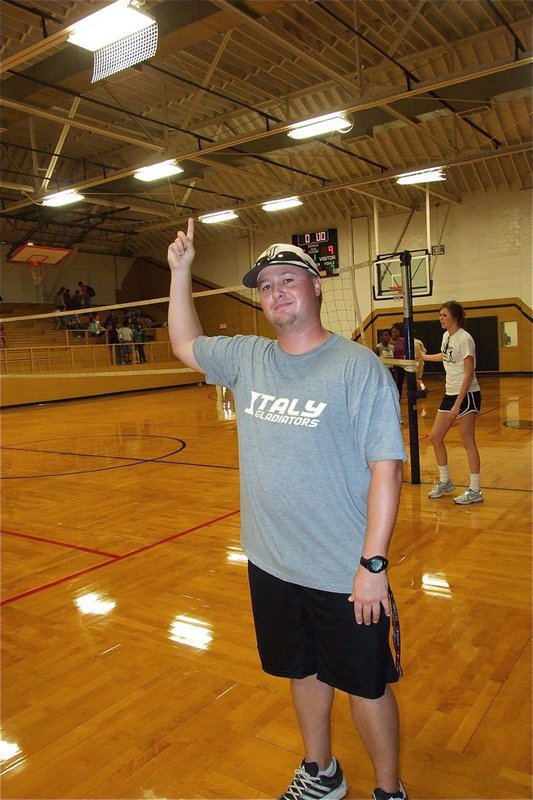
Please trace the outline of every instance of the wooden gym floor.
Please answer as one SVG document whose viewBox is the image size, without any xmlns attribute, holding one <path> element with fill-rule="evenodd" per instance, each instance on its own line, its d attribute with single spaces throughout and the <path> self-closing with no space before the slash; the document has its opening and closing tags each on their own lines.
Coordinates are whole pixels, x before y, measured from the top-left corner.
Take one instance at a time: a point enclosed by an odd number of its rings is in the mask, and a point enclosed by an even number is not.
<svg viewBox="0 0 533 800">
<path fill-rule="evenodd" d="M 6 410 L 3 414 L 3 734 L 3 798 L 271 798 L 285 790 L 302 755 L 286 682 L 262 674 L 257 660 L 239 534 L 239 506 L 236 429 L 217 409 L 215 387 L 191 387 Z M 442 379 L 431 381 L 428 399 L 420 403 L 422 486 L 404 484 L 400 513 L 391 551 L 391 576 L 402 619 L 404 679 L 396 686 L 402 715 L 402 776 L 412 798 L 530 798 L 531 645 L 531 381 L 523 377 L 482 378 L 483 408 L 478 427 L 485 504 L 455 507 L 450 497 L 429 501 L 426 494 L 435 476 L 433 455 L 427 437 L 442 390 Z M 334 712 L 334 744 L 349 783 L 349 798 L 369 798 L 373 784 L 370 766 L 351 723 L 345 697 L 337 697 Z M 449 435 L 452 475 L 459 488 L 469 480 L 466 459 L 455 430 Z"/>
</svg>

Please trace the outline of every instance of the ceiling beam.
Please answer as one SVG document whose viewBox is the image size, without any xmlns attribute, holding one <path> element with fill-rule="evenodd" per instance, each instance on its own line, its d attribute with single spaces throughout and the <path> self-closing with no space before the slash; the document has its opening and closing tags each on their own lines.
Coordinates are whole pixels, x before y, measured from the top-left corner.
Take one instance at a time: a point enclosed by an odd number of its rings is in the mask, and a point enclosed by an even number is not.
<svg viewBox="0 0 533 800">
<path fill-rule="evenodd" d="M 294 42 L 294 37 L 280 35 L 257 20 L 249 13 L 228 0 L 211 0 L 215 5 L 227 12 L 255 30 L 260 32 L 262 36 L 271 40 L 285 51 L 289 51 L 300 60 L 312 66 L 313 71 L 323 73 L 334 79 L 336 83 L 345 86 L 351 91 L 357 91 L 358 87 L 354 80 L 338 74 L 336 70 L 327 66 L 324 62 L 317 59 L 316 51 L 302 41 Z"/>
<path fill-rule="evenodd" d="M 426 164 L 419 167 L 421 169 L 427 169 L 437 166 L 448 168 L 481 162 L 487 159 L 498 158 L 530 151 L 532 143 L 528 142 L 520 145 L 514 145 L 502 148 L 496 151 L 492 150 L 465 154 L 444 163 Z M 357 191 L 358 187 L 394 179 L 401 174 L 401 170 L 390 171 L 386 173 L 363 177 L 335 184 L 304 190 L 298 192 L 299 198 L 311 197 L 332 192 L 337 192 L 341 190 Z M 172 225 L 179 224 L 187 219 L 185 215 L 179 218 L 174 217 L 167 223 L 158 223 L 148 226 L 137 231 L 138 235 L 156 230 L 164 229 Z M 260 207 L 264 203 L 264 199 L 253 201 L 234 206 L 236 212 Z M 460 199 L 430 190 L 441 201 L 460 205 Z M 408 189 L 419 189 L 418 185 L 413 185 Z M 386 202 L 385 198 L 377 196 L 377 199 Z M 411 209 L 411 205 L 403 208 Z"/>
<path fill-rule="evenodd" d="M 533 62 L 533 56 L 529 53 L 517 60 L 506 59 L 486 65 L 478 66 L 459 72 L 417 83 L 414 87 L 402 89 L 388 86 L 373 89 L 361 97 L 357 103 L 342 110 L 353 113 L 362 110 L 378 107 L 449 86 L 463 83 L 473 79 L 514 69 Z M 219 152 L 288 132 L 295 122 L 291 121 L 266 130 L 252 132 L 203 147 L 201 151 L 195 150 L 167 155 L 182 161 Z M 89 179 L 78 183 L 72 187 L 80 191 L 131 176 L 140 166 L 136 165 L 116 172 L 109 176 Z M 112 135 L 111 131 L 100 131 L 96 125 L 88 125 L 72 121 L 72 125 L 84 126 L 92 132 L 104 135 Z M 30 201 L 20 201 L 0 212 L 7 213 L 30 204 Z M 25 105 L 4 98 L 3 103 L 12 107 Z M 162 151 L 164 149 L 144 142 L 142 146 Z M 367 175 L 361 182 L 372 182 L 376 178 Z M 43 116 L 47 116 L 48 112 L 33 109 Z M 69 121 L 64 118 L 57 117 L 62 124 Z M 130 139 L 119 134 L 113 134 L 117 138 Z M 128 142 L 141 145 L 139 139 Z M 496 153 L 501 153 L 507 148 L 500 148 Z M 225 0 L 216 0 L 217 3 L 225 3 Z M 400 174 L 400 170 L 393 174 Z"/>
<path fill-rule="evenodd" d="M 71 119 L 60 114 L 51 112 L 16 101 L 6 98 L 2 98 L 1 104 L 5 107 L 27 114 L 31 116 L 36 116 L 56 123 L 65 126 L 75 127 L 95 134 L 101 136 L 148 149 L 159 152 L 163 152 L 165 148 L 163 146 L 152 144 L 146 141 L 132 137 L 103 128 L 95 122 L 93 123 L 85 123 L 78 120 Z M 130 174 L 133 174 L 134 169 Z"/>
</svg>

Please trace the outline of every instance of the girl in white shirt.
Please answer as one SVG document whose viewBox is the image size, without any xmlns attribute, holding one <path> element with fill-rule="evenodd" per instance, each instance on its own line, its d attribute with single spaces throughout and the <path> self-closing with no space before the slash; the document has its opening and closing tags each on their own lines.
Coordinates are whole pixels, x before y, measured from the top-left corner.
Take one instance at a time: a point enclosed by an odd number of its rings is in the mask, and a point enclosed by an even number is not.
<svg viewBox="0 0 533 800">
<path fill-rule="evenodd" d="M 436 499 L 454 491 L 454 486 L 449 473 L 447 453 L 444 440 L 453 423 L 457 420 L 463 446 L 467 452 L 470 470 L 470 485 L 462 494 L 454 498 L 454 502 L 461 505 L 482 502 L 484 498 L 480 489 L 480 458 L 475 439 L 475 430 L 476 418 L 480 411 L 481 403 L 480 388 L 475 375 L 475 342 L 468 332 L 464 330 L 465 314 L 463 307 L 457 301 L 449 301 L 440 308 L 439 319 L 444 331 L 440 353 L 432 355 L 421 353 L 421 357 L 424 361 L 443 362 L 446 373 L 446 381 L 445 394 L 438 410 L 430 436 L 439 468 L 439 480 L 427 497 Z"/>
</svg>

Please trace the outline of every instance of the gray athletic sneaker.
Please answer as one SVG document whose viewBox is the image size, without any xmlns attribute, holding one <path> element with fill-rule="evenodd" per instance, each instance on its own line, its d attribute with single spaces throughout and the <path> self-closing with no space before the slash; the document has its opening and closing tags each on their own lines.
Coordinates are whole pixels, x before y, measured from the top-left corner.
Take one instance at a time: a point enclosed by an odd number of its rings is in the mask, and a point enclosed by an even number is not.
<svg viewBox="0 0 533 800">
<path fill-rule="evenodd" d="M 445 482 L 437 482 L 433 490 L 428 493 L 428 497 L 432 499 L 436 499 L 441 497 L 446 494 L 453 492 L 456 489 L 452 482 L 449 480 Z"/>
<path fill-rule="evenodd" d="M 347 785 L 340 764 L 335 760 L 336 768 L 333 776 L 319 775 L 319 765 L 315 762 L 307 762 L 303 760 L 299 768 L 295 769 L 295 777 L 286 791 L 278 800 L 342 800 L 347 793 Z"/>
<path fill-rule="evenodd" d="M 454 498 L 454 503 L 462 505 L 466 505 L 474 503 L 479 503 L 484 501 L 483 495 L 481 491 L 482 490 L 476 491 L 468 487 L 462 494 Z"/>
</svg>

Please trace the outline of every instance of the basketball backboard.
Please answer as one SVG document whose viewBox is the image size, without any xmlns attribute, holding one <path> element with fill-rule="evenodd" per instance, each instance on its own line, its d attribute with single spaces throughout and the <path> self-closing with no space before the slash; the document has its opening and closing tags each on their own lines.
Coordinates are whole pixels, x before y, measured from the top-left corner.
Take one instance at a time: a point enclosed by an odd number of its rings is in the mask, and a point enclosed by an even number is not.
<svg viewBox="0 0 533 800">
<path fill-rule="evenodd" d="M 7 260 L 10 262 L 19 262 L 37 265 L 49 265 L 58 263 L 72 252 L 72 248 L 41 246 L 28 243 L 16 248 L 9 256 Z"/>
<path fill-rule="evenodd" d="M 387 300 L 397 298 L 403 293 L 402 269 L 399 254 L 386 254 L 378 256 L 374 262 L 374 277 L 373 294 L 375 300 Z M 412 297 L 428 296 L 432 295 L 432 282 L 430 278 L 430 257 L 426 250 L 420 251 L 411 251 L 411 264 L 410 268 Z"/>
</svg>

